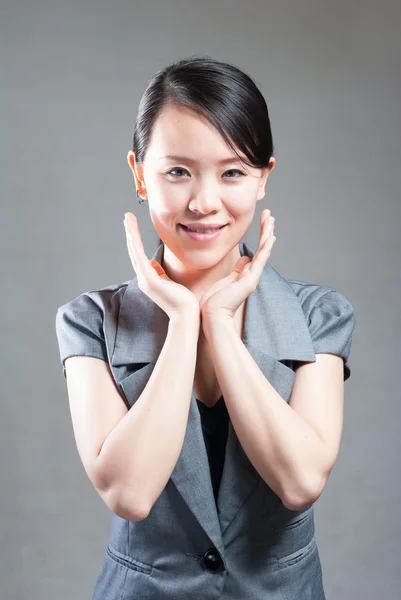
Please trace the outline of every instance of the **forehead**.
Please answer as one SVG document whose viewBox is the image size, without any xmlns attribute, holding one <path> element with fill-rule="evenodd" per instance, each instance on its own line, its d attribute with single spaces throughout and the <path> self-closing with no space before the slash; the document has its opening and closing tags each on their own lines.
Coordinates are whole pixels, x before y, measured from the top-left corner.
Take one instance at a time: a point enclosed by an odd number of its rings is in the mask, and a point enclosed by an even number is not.
<svg viewBox="0 0 401 600">
<path fill-rule="evenodd" d="M 217 130 L 205 117 L 186 107 L 180 107 L 169 105 L 163 109 L 155 122 L 149 147 L 149 156 L 157 159 L 168 154 L 185 155 L 192 159 L 201 161 L 203 156 L 214 162 L 232 157 L 237 160 L 236 155 Z M 242 152 L 237 149 L 240 155 L 245 158 Z"/>
</svg>

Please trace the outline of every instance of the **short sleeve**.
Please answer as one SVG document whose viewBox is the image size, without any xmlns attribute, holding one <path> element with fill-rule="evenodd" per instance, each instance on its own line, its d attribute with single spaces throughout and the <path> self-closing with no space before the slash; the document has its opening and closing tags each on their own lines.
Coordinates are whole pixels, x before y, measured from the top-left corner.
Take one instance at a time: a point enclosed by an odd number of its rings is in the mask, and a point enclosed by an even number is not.
<svg viewBox="0 0 401 600">
<path fill-rule="evenodd" d="M 309 319 L 309 328 L 315 353 L 329 353 L 341 356 L 344 360 L 344 382 L 351 376 L 351 370 L 349 357 L 351 348 L 352 336 L 356 323 L 353 307 L 344 295 L 334 290 L 331 290 L 321 296 L 312 309 Z"/>
<path fill-rule="evenodd" d="M 106 345 L 103 330 L 103 316 L 102 311 L 92 299 L 86 294 L 83 294 L 73 300 L 59 307 L 57 311 L 55 324 L 60 356 L 60 360 L 63 368 L 63 374 L 66 379 L 66 374 L 64 362 L 68 357 L 77 356 L 90 356 L 102 359 L 108 361 Z"/>
</svg>

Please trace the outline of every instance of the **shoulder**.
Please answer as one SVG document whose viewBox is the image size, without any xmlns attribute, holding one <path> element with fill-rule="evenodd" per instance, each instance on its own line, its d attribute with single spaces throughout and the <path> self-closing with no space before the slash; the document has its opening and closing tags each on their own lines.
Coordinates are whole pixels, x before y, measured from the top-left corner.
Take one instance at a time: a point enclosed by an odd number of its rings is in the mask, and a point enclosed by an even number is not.
<svg viewBox="0 0 401 600">
<path fill-rule="evenodd" d="M 301 280 L 289 279 L 287 281 L 291 286 L 298 298 L 308 323 L 311 324 L 311 321 L 317 314 L 322 312 L 331 313 L 335 316 L 342 317 L 346 316 L 355 320 L 355 311 L 349 299 L 341 292 L 323 284 L 319 284 Z"/>
<path fill-rule="evenodd" d="M 110 284 L 101 288 L 96 289 L 83 292 L 77 296 L 60 305 L 57 309 L 57 315 L 68 314 L 92 314 L 105 315 L 119 309 L 120 304 L 130 280 L 124 282 L 115 284 Z"/>
<path fill-rule="evenodd" d="M 344 380 L 348 379 L 351 373 L 350 356 L 352 338 L 356 323 L 355 311 L 349 299 L 342 293 L 328 286 L 316 284 L 299 280 L 287 280 L 292 287 L 298 298 L 302 307 L 308 327 L 315 353 L 327 353 L 336 354 L 344 358 Z"/>
<path fill-rule="evenodd" d="M 108 361 L 113 349 L 120 306 L 130 280 L 122 283 L 109 285 L 98 289 L 87 291 L 68 301 L 58 307 L 55 320 L 55 327 L 59 347 L 60 359 L 63 365 L 63 372 L 65 376 L 64 360 L 72 356 L 92 356 Z"/>
<path fill-rule="evenodd" d="M 291 286 L 293 290 L 296 294 L 305 313 L 308 315 L 315 304 L 324 296 L 332 291 L 334 291 L 329 286 L 295 279 L 287 279 L 287 281 Z"/>
</svg>

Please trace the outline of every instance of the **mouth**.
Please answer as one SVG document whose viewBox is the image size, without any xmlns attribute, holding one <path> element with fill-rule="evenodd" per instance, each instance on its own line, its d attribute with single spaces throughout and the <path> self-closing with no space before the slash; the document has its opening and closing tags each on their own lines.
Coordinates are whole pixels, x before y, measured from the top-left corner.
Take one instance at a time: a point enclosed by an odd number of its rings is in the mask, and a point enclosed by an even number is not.
<svg viewBox="0 0 401 600">
<path fill-rule="evenodd" d="M 194 240 L 199 241 L 206 241 L 211 240 L 216 238 L 220 235 L 222 231 L 227 225 L 224 225 L 218 228 L 214 228 L 193 230 L 184 225 L 180 223 L 179 225 L 181 229 L 185 234 L 187 236 Z"/>
<path fill-rule="evenodd" d="M 199 233 L 213 233 L 218 230 L 221 229 L 227 225 L 217 226 L 213 226 L 207 227 L 203 226 L 195 227 L 190 227 L 180 223 L 180 227 L 181 226 L 192 231 L 195 231 Z"/>
</svg>

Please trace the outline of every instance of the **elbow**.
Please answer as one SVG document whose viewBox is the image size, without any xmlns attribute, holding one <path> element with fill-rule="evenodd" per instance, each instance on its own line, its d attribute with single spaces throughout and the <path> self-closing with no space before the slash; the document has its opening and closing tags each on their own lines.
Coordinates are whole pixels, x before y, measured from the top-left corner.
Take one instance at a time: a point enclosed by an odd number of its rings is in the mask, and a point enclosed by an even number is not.
<svg viewBox="0 0 401 600">
<path fill-rule="evenodd" d="M 286 508 L 292 511 L 302 510 L 308 508 L 315 503 L 322 493 L 324 488 L 324 485 L 320 480 L 319 485 L 315 485 L 307 487 L 303 486 L 299 486 L 295 492 L 293 489 L 292 493 L 283 494 L 282 501 Z"/>
<path fill-rule="evenodd" d="M 289 510 L 293 511 L 297 511 L 302 510 L 308 508 L 316 501 L 317 497 L 313 496 L 309 496 L 308 498 L 304 497 L 300 498 L 301 497 L 293 498 L 286 498 L 282 499 L 283 505 Z"/>
<path fill-rule="evenodd" d="M 122 518 L 131 521 L 140 521 L 146 518 L 150 511 L 146 503 L 142 499 L 138 499 L 133 493 L 131 488 L 124 484 L 114 481 L 109 477 L 105 476 L 104 472 L 99 468 L 99 464 L 95 462 L 91 469 L 87 468 L 87 473 L 93 485 L 105 504 L 113 513 Z"/>
<path fill-rule="evenodd" d="M 106 505 L 113 513 L 122 518 L 131 521 L 140 521 L 146 518 L 149 513 L 148 509 L 144 502 L 135 497 L 132 492 L 127 486 L 116 483 L 106 482 L 97 475 L 96 477 L 92 475 L 91 480 L 96 490 Z"/>
<path fill-rule="evenodd" d="M 148 516 L 149 512 L 148 508 L 142 503 L 138 502 L 138 500 L 132 498 L 132 494 L 125 490 L 120 489 L 118 486 L 114 486 L 104 493 L 104 501 L 113 513 L 126 520 L 133 521 L 139 521 L 143 520 Z"/>
</svg>

